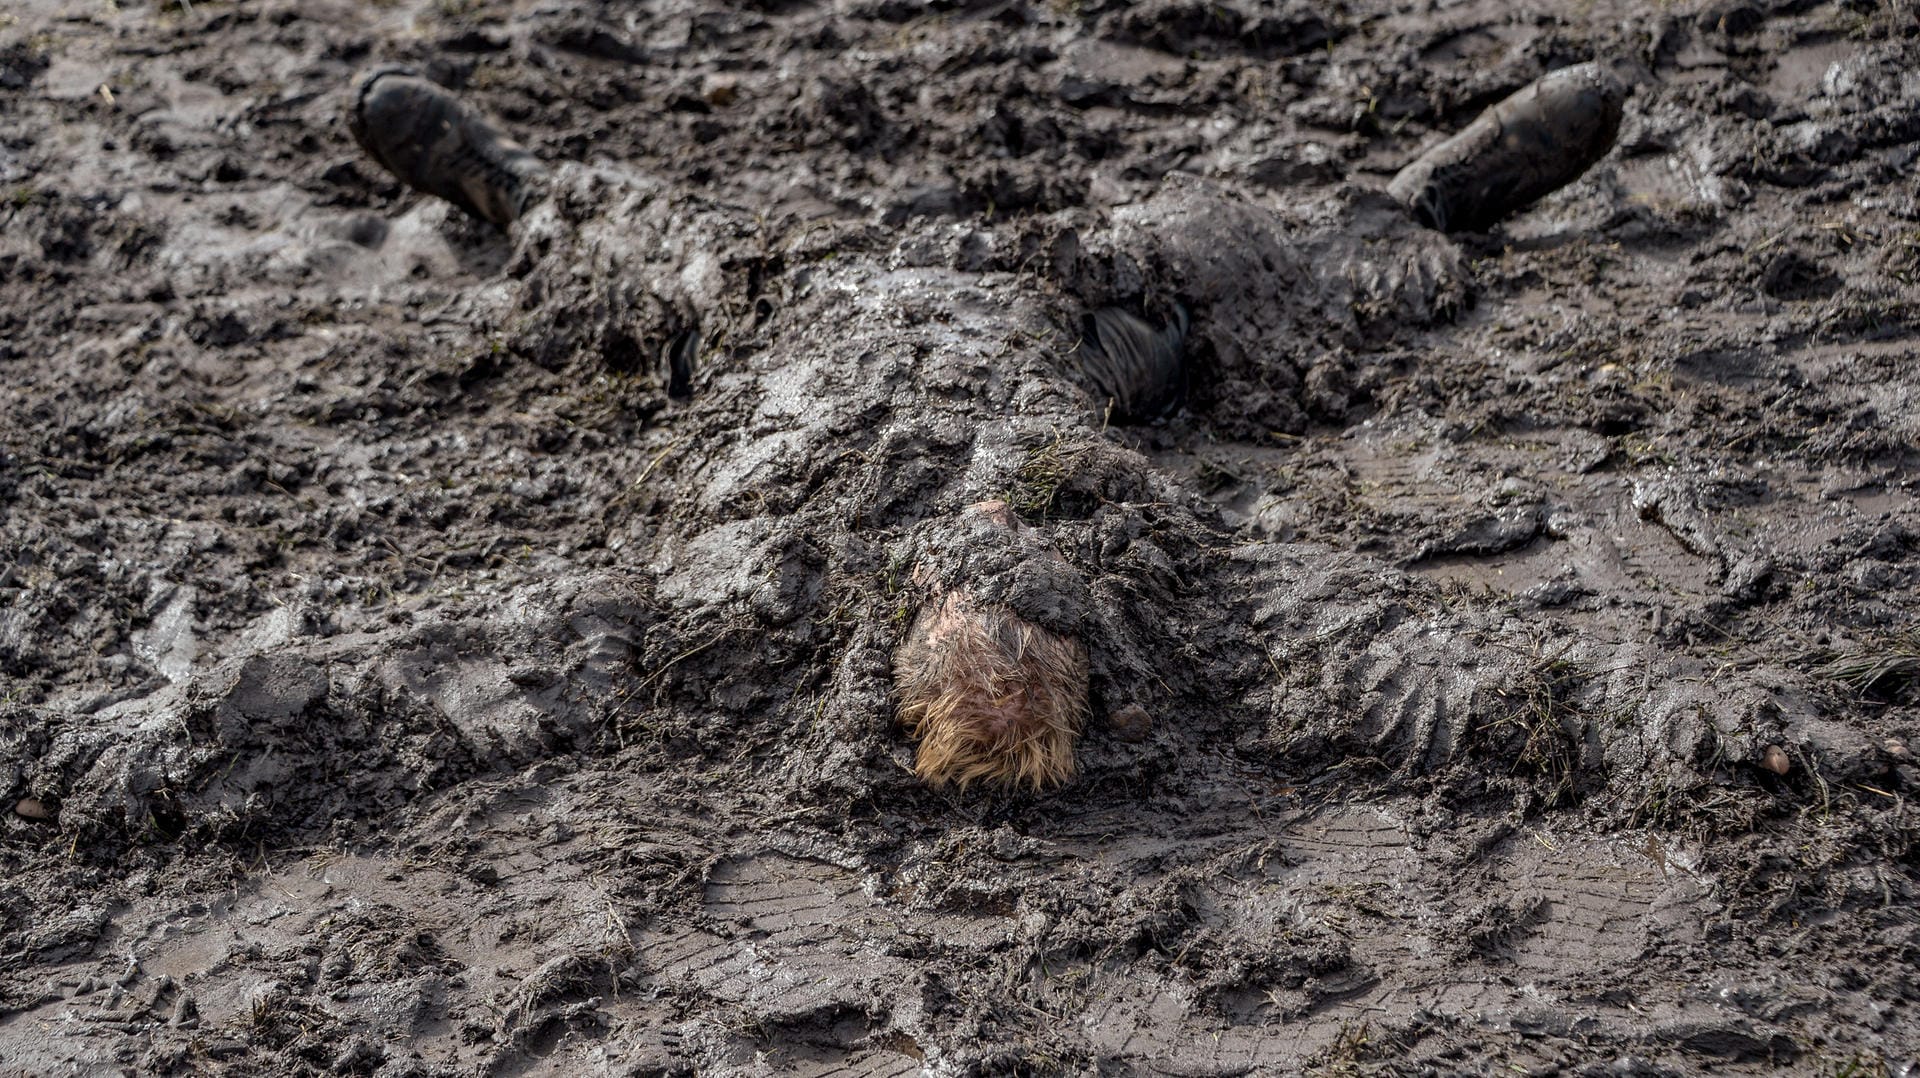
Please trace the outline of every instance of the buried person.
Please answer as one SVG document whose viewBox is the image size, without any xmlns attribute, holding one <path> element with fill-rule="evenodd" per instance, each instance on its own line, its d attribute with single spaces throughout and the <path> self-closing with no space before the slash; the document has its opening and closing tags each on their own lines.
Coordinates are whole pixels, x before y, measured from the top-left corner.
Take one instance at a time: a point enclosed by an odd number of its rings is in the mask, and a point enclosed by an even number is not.
<svg viewBox="0 0 1920 1078">
<path fill-rule="evenodd" d="M 1256 367 L 1273 351 L 1259 342 L 1302 334 L 1327 311 L 1416 308 L 1416 317 L 1442 313 L 1464 290 L 1461 254 L 1442 232 L 1483 228 L 1577 178 L 1612 145 L 1625 91 L 1607 68 L 1587 63 L 1550 74 L 1507 99 L 1402 170 L 1385 195 L 1361 192 L 1347 213 L 1303 226 L 1207 184 L 1172 183 L 1141 207 L 1124 207 L 1057 271 L 1057 284 L 1085 314 L 1075 377 L 1104 406 L 1101 422 L 1149 420 L 1176 407 L 1186 392 L 1186 355 L 1204 334 L 1217 370 Z M 578 345 L 567 333 L 595 332 L 605 354 L 643 353 L 649 341 L 675 395 L 686 395 L 703 333 L 753 315 L 720 248 L 750 246 L 766 225 L 751 211 L 719 205 L 642 177 L 576 164 L 542 162 L 483 115 L 439 86 L 400 67 L 368 71 L 355 84 L 348 126 L 362 147 L 398 179 L 512 233 L 519 261 L 550 267 L 523 304 L 563 302 L 574 317 L 556 318 L 556 349 Z M 1071 567 L 1001 501 L 974 504 L 946 522 L 949 548 L 973 552 L 962 567 L 926 558 L 914 575 L 927 597 L 894 656 L 892 672 L 900 722 L 917 744 L 914 772 L 929 785 L 983 785 L 1045 790 L 1070 781 L 1089 696 L 1089 657 L 1071 616 L 1056 617 L 1085 587 Z"/>
</svg>

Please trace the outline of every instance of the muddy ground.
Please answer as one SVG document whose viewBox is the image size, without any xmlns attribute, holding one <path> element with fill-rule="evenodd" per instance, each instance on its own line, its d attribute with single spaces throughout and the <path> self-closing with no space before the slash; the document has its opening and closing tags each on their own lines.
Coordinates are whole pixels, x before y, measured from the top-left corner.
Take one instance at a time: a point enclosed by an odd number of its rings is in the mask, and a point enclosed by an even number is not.
<svg viewBox="0 0 1920 1078">
<path fill-rule="evenodd" d="M 1141 2 L 178 2 L 23 0 L 0 11 L 0 893 L 0 1074 L 1758 1074 L 1907 1075 L 1920 1066 L 1916 841 L 1920 417 L 1920 55 L 1911 6 L 1774 0 L 1619 4 Z M 1006 497 L 1070 569 L 1035 616 L 1088 640 L 1095 702 L 1076 783 L 1046 796 L 924 789 L 891 714 L 889 663 L 931 573 L 1021 603 L 1021 569 L 955 521 L 982 498 Z M 1443 238 L 1407 223 L 1377 193 L 1400 163 L 1543 71 L 1600 55 L 1636 75 L 1618 147 L 1583 179 L 1490 233 Z M 471 95 L 548 158 L 589 164 L 513 239 L 404 190 L 359 155 L 340 118 L 353 72 L 402 60 Z M 1075 374 L 1078 320 L 1100 303 L 1195 317 L 1185 406 L 1150 424 L 1111 423 Z M 688 396 L 669 395 L 657 357 L 697 315 L 701 353 Z"/>
</svg>

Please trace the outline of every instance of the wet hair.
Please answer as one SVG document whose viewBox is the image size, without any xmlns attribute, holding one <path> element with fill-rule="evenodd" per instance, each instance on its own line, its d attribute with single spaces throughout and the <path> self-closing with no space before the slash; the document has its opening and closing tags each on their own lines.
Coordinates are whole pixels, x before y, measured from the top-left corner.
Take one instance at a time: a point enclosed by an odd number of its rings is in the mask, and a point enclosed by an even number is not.
<svg viewBox="0 0 1920 1078">
<path fill-rule="evenodd" d="M 1004 607 L 978 604 L 961 590 L 943 592 L 922 609 L 894 660 L 900 720 L 917 743 L 915 773 L 931 786 L 984 784 L 1045 790 L 1069 782 L 1075 774 L 1075 749 L 1087 706 L 1088 666 L 1086 647 L 1078 640 L 1037 626 Z"/>
</svg>

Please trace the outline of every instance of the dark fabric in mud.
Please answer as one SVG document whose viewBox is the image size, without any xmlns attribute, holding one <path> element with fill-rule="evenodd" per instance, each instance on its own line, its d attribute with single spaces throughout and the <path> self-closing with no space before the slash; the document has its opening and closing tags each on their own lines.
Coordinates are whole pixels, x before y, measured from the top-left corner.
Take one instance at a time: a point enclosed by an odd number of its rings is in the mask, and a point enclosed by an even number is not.
<svg viewBox="0 0 1920 1078">
<path fill-rule="evenodd" d="M 30 1073 L 1088 1073 L 1748 1073 L 1897 1068 L 1914 1054 L 1915 516 L 1912 250 L 1913 42 L 1894 15 L 1834 5 L 1400 9 L 1272 4 L 892 5 L 123 4 L 113 12 L 26 5 L 0 34 L 6 228 L 0 229 L 0 698 L 0 1056 Z M 889 661 L 928 585 L 919 565 L 1088 641 L 1096 702 L 1075 785 L 1045 798 L 927 792 L 891 719 Z M 1491 237 L 1458 243 L 1415 226 L 1380 189 L 1411 154 L 1553 66 L 1626 51 L 1648 63 L 1613 156 Z M 383 58 L 429 68 L 568 171 L 517 242 L 402 190 L 360 158 L 337 121 L 351 72 Z M 1187 309 L 1188 403 L 1159 424 L 1109 424 L 1070 363 L 1086 313 L 1111 307 L 1163 327 Z M 965 531 L 956 510 L 1001 496 L 1033 526 L 1017 543 Z M 670 399 L 661 358 L 697 324 L 705 342 L 685 400 Z"/>
</svg>

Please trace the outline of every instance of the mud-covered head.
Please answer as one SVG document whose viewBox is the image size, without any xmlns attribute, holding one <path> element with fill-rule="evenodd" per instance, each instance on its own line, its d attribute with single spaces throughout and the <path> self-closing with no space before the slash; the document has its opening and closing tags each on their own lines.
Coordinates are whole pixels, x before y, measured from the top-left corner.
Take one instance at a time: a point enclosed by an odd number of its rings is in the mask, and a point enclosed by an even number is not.
<svg viewBox="0 0 1920 1078">
<path fill-rule="evenodd" d="M 917 743 L 915 775 L 932 786 L 984 784 L 1042 790 L 1064 785 L 1076 774 L 1075 750 L 1087 707 L 1088 663 L 1082 642 L 1039 627 L 1005 607 L 980 605 L 963 591 L 946 592 L 921 611 L 894 663 L 901 722 Z"/>
<path fill-rule="evenodd" d="M 1033 539 L 1003 502 L 984 502 L 963 512 L 951 531 L 952 544 L 993 547 L 970 559 L 951 549 L 930 551 L 921 571 L 932 590 L 893 659 L 899 721 L 916 743 L 915 775 L 932 786 L 984 784 L 1043 791 L 1067 783 L 1076 774 L 1075 751 L 1087 708 L 1089 671 L 1086 647 L 1075 635 L 1031 621 L 1014 605 L 1021 591 L 1055 591 L 1078 578 L 1051 549 L 1025 549 Z M 1062 615 L 1076 606 L 1072 596 L 1025 597 L 1029 613 L 1059 625 Z M 977 586 L 964 574 L 956 580 L 952 571 L 970 565 L 983 572 Z M 997 565 L 1011 557 L 1044 572 L 1018 573 L 1019 565 Z"/>
</svg>

